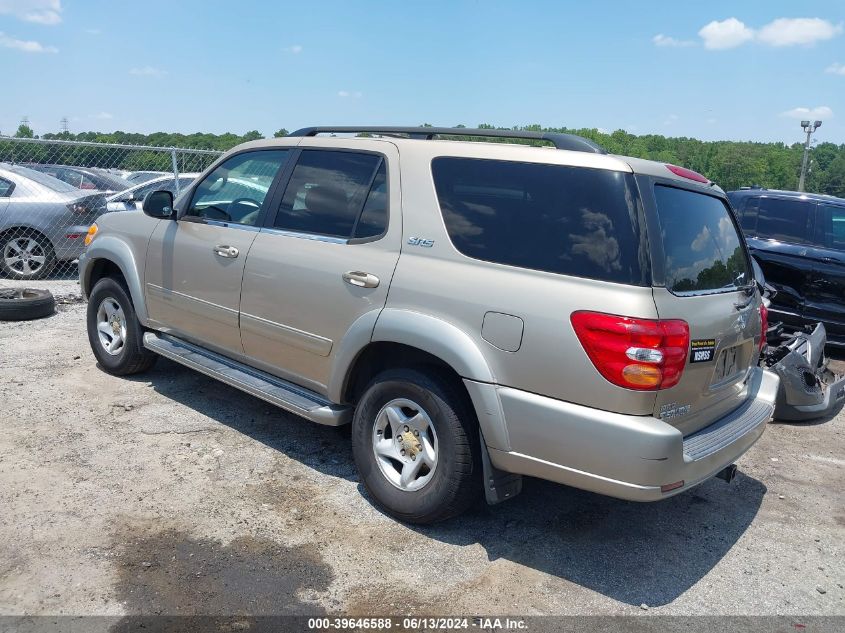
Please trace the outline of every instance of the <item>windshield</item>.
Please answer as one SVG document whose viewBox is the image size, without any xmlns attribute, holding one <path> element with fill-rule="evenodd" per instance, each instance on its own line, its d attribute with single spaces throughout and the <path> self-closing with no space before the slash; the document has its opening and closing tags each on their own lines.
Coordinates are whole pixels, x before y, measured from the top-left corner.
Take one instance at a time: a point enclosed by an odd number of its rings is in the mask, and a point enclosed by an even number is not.
<svg viewBox="0 0 845 633">
<path fill-rule="evenodd" d="M 747 286 L 752 280 L 748 268 L 748 260 L 744 246 L 733 222 L 728 208 L 722 200 L 716 197 L 681 189 L 665 186 L 655 186 L 655 193 L 665 257 L 666 288 L 676 293 L 729 290 Z"/>
<path fill-rule="evenodd" d="M 70 192 L 76 192 L 77 188 L 47 174 L 28 168 L 16 165 L 9 167 L 9 171 L 34 181 L 57 192 L 63 193 Z"/>
</svg>

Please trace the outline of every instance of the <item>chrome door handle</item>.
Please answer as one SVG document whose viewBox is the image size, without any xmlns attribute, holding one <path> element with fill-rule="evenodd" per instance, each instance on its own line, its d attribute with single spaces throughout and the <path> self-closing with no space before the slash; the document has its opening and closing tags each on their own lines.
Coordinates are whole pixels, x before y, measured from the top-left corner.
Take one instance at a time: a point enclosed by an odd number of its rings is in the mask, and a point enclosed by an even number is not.
<svg viewBox="0 0 845 633">
<path fill-rule="evenodd" d="M 215 245 L 214 250 L 215 254 L 221 257 L 228 258 L 237 258 L 239 254 L 239 249 L 235 247 L 231 246 L 223 245 Z"/>
<path fill-rule="evenodd" d="M 342 274 L 343 280 L 353 286 L 367 288 L 374 288 L 378 286 L 380 281 L 379 278 L 374 275 L 360 271 L 349 271 Z"/>
</svg>

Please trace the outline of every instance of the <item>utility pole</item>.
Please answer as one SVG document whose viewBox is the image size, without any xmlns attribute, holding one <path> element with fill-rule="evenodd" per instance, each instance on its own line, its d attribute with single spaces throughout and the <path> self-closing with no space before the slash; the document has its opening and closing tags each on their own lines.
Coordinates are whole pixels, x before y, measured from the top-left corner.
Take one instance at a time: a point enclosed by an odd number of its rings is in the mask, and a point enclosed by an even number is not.
<svg viewBox="0 0 845 633">
<path fill-rule="evenodd" d="M 68 134 L 69 130 L 69 122 L 67 117 L 63 117 L 60 122 L 61 128 L 62 133 Z"/>
<path fill-rule="evenodd" d="M 812 123 L 808 120 L 801 121 L 801 126 L 804 130 L 806 134 L 806 138 L 803 155 L 800 178 L 798 188 L 799 192 L 804 192 L 805 188 L 805 179 L 807 168 L 811 138 L 812 133 L 822 125 L 822 121 L 817 120 Z"/>
</svg>

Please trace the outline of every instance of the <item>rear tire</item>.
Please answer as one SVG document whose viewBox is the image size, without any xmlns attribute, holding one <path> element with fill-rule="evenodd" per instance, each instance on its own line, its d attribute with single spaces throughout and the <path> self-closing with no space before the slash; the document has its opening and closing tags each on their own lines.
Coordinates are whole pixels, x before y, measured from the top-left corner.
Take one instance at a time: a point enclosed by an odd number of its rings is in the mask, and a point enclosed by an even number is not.
<svg viewBox="0 0 845 633">
<path fill-rule="evenodd" d="M 354 458 L 363 484 L 375 500 L 391 515 L 403 521 L 421 524 L 437 522 L 460 514 L 481 497 L 481 472 L 477 425 L 474 413 L 453 383 L 438 373 L 411 369 L 397 369 L 381 372 L 367 387 L 356 408 L 352 425 L 352 445 Z"/>
<path fill-rule="evenodd" d="M 19 280 L 31 280 L 40 279 L 48 275 L 54 267 L 56 262 L 55 254 L 52 244 L 48 238 L 42 234 L 32 230 L 14 230 L 0 237 L 0 271 L 7 278 Z"/>
<path fill-rule="evenodd" d="M 143 347 L 143 337 L 144 331 L 138 319 L 128 292 L 125 287 L 112 277 L 106 277 L 96 283 L 90 295 L 87 308 L 87 327 L 90 346 L 101 367 L 107 372 L 113 375 L 128 375 L 142 372 L 150 368 L 157 361 L 157 355 Z"/>
</svg>

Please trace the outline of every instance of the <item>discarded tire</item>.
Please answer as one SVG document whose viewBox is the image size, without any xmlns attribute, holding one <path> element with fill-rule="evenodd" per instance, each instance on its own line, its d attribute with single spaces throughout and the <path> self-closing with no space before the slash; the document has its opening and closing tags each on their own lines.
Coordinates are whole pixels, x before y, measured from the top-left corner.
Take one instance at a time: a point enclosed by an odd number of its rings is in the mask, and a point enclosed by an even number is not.
<svg viewBox="0 0 845 633">
<path fill-rule="evenodd" d="M 21 289 L 5 288 L 0 288 L 0 320 L 10 321 L 29 320 L 46 317 L 55 313 L 55 300 L 51 292 L 46 290 L 25 288 Z"/>
</svg>

